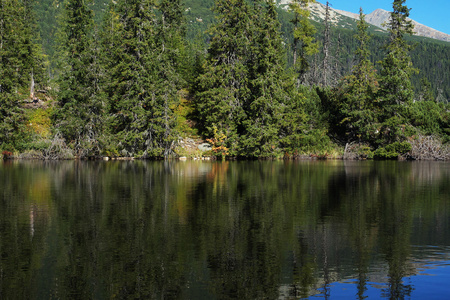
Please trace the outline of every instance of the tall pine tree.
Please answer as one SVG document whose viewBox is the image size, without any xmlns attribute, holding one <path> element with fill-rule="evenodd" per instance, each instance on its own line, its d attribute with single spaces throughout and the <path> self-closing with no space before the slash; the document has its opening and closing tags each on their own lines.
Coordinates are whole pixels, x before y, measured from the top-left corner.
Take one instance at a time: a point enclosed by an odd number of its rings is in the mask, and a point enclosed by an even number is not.
<svg viewBox="0 0 450 300">
<path fill-rule="evenodd" d="M 100 146 L 98 141 L 102 130 L 102 103 L 99 97 L 100 92 L 99 79 L 99 62 L 93 37 L 93 13 L 86 5 L 84 0 L 69 0 L 65 4 L 59 35 L 59 50 L 61 74 L 59 80 L 59 91 L 58 96 L 59 108 L 55 116 L 56 127 L 63 135 L 67 143 L 75 150 L 75 154 L 81 157 L 99 154 Z"/>
<path fill-rule="evenodd" d="M 330 8 L 330 4 L 327 0 L 326 7 L 324 23 L 323 46 L 322 50 L 323 54 L 323 58 L 321 66 L 321 77 L 319 81 L 320 85 L 324 87 L 332 86 L 335 80 L 332 66 L 333 64 L 333 59 L 331 55 L 331 39 Z"/>
<path fill-rule="evenodd" d="M 387 53 L 381 64 L 380 92 L 380 96 L 378 100 L 382 112 L 381 119 L 383 126 L 381 133 L 384 142 L 391 143 L 401 138 L 404 126 L 401 126 L 405 121 L 404 117 L 408 106 L 412 104 L 414 93 L 410 80 L 411 76 L 414 71 L 409 53 L 411 47 L 405 40 L 405 35 L 409 35 L 413 34 L 414 25 L 411 20 L 408 20 L 410 9 L 404 4 L 406 0 L 394 0 L 393 5 L 393 9 L 388 26 L 390 37 L 389 43 L 386 48 Z"/>
<path fill-rule="evenodd" d="M 179 102 L 177 92 L 183 84 L 181 73 L 183 68 L 184 42 L 183 12 L 181 1 L 173 1 L 163 0 L 158 3 L 152 0 L 140 1 L 136 0 L 128 1 L 123 0 L 114 5 L 107 18 L 103 42 L 107 56 L 109 82 L 107 88 L 109 99 L 109 126 L 112 139 L 110 143 L 111 150 L 118 151 L 120 155 L 137 155 L 141 157 L 166 157 L 172 153 L 178 135 L 175 130 L 176 118 L 174 111 Z"/>
<path fill-rule="evenodd" d="M 8 148 L 12 149 L 17 148 L 21 133 L 20 128 L 23 122 L 23 115 L 19 105 L 19 101 L 28 98 L 30 85 L 32 78 L 43 84 L 43 59 L 41 50 L 38 44 L 38 35 L 34 27 L 35 26 L 34 15 L 32 9 L 31 1 L 27 0 L 20 1 L 6 0 L 0 0 L 0 147 Z"/>
<path fill-rule="evenodd" d="M 382 62 L 381 77 L 381 89 L 384 105 L 389 111 L 389 107 L 400 105 L 407 105 L 412 103 L 413 97 L 413 91 L 410 78 L 414 69 L 413 69 L 409 51 L 412 47 L 405 40 L 405 35 L 412 35 L 414 27 L 411 20 L 408 20 L 410 10 L 404 4 L 406 0 L 395 0 L 393 3 L 393 10 L 388 24 L 388 28 L 390 35 L 390 41 L 386 49 L 387 51 L 386 56 Z"/>
<path fill-rule="evenodd" d="M 109 20 L 104 51 L 108 57 L 109 81 L 107 91 L 109 98 L 108 112 L 109 116 L 108 124 L 111 131 L 110 151 L 121 151 L 117 155 L 127 155 L 143 154 L 146 149 L 153 147 L 155 134 L 151 124 L 152 108 L 155 104 L 154 86 L 152 78 L 155 67 L 153 60 L 154 54 L 152 50 L 155 42 L 155 2 L 151 0 L 134 0 L 128 1 L 122 0 L 112 4 Z"/>
<path fill-rule="evenodd" d="M 343 126 L 346 133 L 348 141 L 368 141 L 372 137 L 375 130 L 373 127 L 375 123 L 374 101 L 375 101 L 378 85 L 375 68 L 369 59 L 370 55 L 369 47 L 370 37 L 367 31 L 368 25 L 365 20 L 365 16 L 361 7 L 360 12 L 360 17 L 357 23 L 357 33 L 356 37 L 359 43 L 359 45 L 355 53 L 356 63 L 351 74 L 342 79 L 344 93 L 343 98 L 340 104 L 339 112 L 341 120 L 339 120 L 339 126 Z"/>
<path fill-rule="evenodd" d="M 254 13 L 257 17 L 254 21 L 254 38 L 250 46 L 251 54 L 247 65 L 249 72 L 249 87 L 251 92 L 248 98 L 244 103 L 245 114 L 246 118 L 243 122 L 244 130 L 240 139 L 242 154 L 248 157 L 273 157 L 281 155 L 280 142 L 280 125 L 287 105 L 292 99 L 294 90 L 293 80 L 285 73 L 284 64 L 285 52 L 283 48 L 275 4 L 271 1 L 254 1 Z"/>
<path fill-rule="evenodd" d="M 212 137 L 216 134 L 225 135 L 225 143 L 231 155 L 238 154 L 239 135 L 242 131 L 242 122 L 246 119 L 244 105 L 250 95 L 248 62 L 250 58 L 250 46 L 254 39 L 254 30 L 252 9 L 246 0 L 217 0 L 215 8 L 217 22 L 211 30 L 212 38 L 208 51 L 208 57 L 204 65 L 203 71 L 197 80 L 197 90 L 195 96 L 196 112 L 205 136 Z"/>
<path fill-rule="evenodd" d="M 14 131 L 17 130 L 17 120 L 18 110 L 17 112 L 18 96 L 16 92 L 19 79 L 16 71 L 18 62 L 15 53 L 15 42 L 17 39 L 14 32 L 15 27 L 14 19 L 13 2 L 8 0 L 0 0 L 0 147 L 5 148 L 12 146 L 8 144 L 13 140 Z"/>
<path fill-rule="evenodd" d="M 298 84 L 306 84 L 306 74 L 310 67 L 309 57 L 317 53 L 318 51 L 318 45 L 314 37 L 316 30 L 309 20 L 310 11 L 308 9 L 309 4 L 314 3 L 316 0 L 295 0 L 289 3 L 289 9 L 294 13 L 294 17 L 291 21 L 294 27 L 293 32 L 294 37 L 292 46 L 293 50 L 293 62 L 294 68 L 298 76 Z"/>
<path fill-rule="evenodd" d="M 182 0 L 162 0 L 159 5 L 159 18 L 155 29 L 156 33 L 155 53 L 157 53 L 155 60 L 155 81 L 154 93 L 156 100 L 152 109 L 154 112 L 153 125 L 157 138 L 154 144 L 154 149 L 162 149 L 164 158 L 171 154 L 179 134 L 175 129 L 177 122 L 176 115 L 173 111 L 179 103 L 179 97 L 178 92 L 184 84 L 182 76 L 184 69 L 186 59 L 185 54 L 185 34 Z M 160 155 L 159 153 L 153 151 L 153 154 Z M 151 155 L 152 153 L 147 153 L 147 155 Z"/>
</svg>

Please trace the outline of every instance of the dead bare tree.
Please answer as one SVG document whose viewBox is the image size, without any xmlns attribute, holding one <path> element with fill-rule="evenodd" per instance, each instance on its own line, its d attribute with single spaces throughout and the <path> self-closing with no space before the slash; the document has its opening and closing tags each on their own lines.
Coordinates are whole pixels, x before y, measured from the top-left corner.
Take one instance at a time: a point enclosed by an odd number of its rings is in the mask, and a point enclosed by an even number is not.
<svg viewBox="0 0 450 300">
<path fill-rule="evenodd" d="M 72 150 L 68 148 L 61 133 L 56 133 L 50 145 L 47 149 L 42 150 L 42 159 L 47 160 L 69 159 L 74 157 L 73 152 Z"/>
<path fill-rule="evenodd" d="M 330 4 L 327 0 L 326 7 L 326 11 L 324 23 L 325 27 L 324 36 L 323 53 L 322 72 L 322 85 L 324 86 L 328 86 L 329 84 L 329 79 L 331 72 L 330 54 L 329 52 L 331 47 L 330 30 L 330 15 L 329 8 Z"/>
<path fill-rule="evenodd" d="M 409 154 L 412 159 L 421 160 L 450 160 L 450 144 L 443 144 L 439 138 L 435 136 L 426 136 L 420 135 L 414 139 L 410 141 L 412 148 Z"/>
<path fill-rule="evenodd" d="M 338 41 L 336 47 L 334 47 L 331 38 L 332 33 L 331 30 L 331 23 L 330 8 L 331 4 L 327 1 L 326 6 L 324 25 L 324 34 L 322 54 L 322 61 L 320 65 L 320 71 L 321 73 L 318 79 L 318 84 L 323 87 L 328 87 L 336 85 L 340 76 L 340 64 L 338 56 L 339 56 L 341 43 L 339 34 Z"/>
</svg>

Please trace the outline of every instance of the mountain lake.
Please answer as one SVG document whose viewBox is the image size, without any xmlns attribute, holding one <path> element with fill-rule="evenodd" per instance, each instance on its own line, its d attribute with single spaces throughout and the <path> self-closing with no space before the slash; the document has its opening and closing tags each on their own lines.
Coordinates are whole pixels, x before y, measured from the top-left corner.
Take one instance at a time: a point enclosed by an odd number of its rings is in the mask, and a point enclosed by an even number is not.
<svg viewBox="0 0 450 300">
<path fill-rule="evenodd" d="M 0 164 L 0 299 L 381 299 L 448 299 L 450 292 L 450 163 L 438 162 L 354 161 L 163 161 L 34 161 L 8 160 Z"/>
</svg>

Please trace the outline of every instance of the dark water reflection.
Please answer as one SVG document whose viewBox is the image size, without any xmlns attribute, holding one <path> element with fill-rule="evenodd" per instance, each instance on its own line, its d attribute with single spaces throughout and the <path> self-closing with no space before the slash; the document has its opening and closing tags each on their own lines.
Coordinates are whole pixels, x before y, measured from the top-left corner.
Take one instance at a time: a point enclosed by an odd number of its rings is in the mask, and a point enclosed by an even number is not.
<svg viewBox="0 0 450 300">
<path fill-rule="evenodd" d="M 450 292 L 450 164 L 433 162 L 278 162 L 38 162 L 14 161 L 0 164 L 0 299 L 288 299 L 315 298 L 350 299 L 445 299 Z"/>
</svg>

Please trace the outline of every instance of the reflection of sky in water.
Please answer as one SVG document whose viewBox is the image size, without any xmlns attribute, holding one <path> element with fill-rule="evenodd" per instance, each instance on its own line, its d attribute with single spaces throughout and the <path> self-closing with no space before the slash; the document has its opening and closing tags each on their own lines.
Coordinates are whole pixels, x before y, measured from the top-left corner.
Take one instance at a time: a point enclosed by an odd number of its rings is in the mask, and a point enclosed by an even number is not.
<svg viewBox="0 0 450 300">
<path fill-rule="evenodd" d="M 412 296 L 417 299 L 443 299 L 443 297 L 450 297 L 450 261 L 448 260 L 446 261 L 434 262 L 425 266 L 427 269 L 420 272 L 418 276 L 411 277 L 412 285 L 416 288 Z"/>
<path fill-rule="evenodd" d="M 412 246 L 412 251 L 410 261 L 416 268 L 418 273 L 403 278 L 402 285 L 412 288 L 410 295 L 398 299 L 450 299 L 450 247 L 428 246 Z M 368 273 L 369 280 L 366 285 L 366 290 L 363 297 L 367 299 L 392 298 L 385 292 L 389 290 L 388 280 L 385 269 L 383 276 L 379 273 L 383 267 Z M 358 289 L 357 291 L 358 280 L 354 278 L 332 283 L 327 288 L 328 299 L 358 299 Z M 320 299 L 325 298 L 324 289 L 322 288 L 317 290 L 317 294 L 312 296 L 308 299 Z M 372 281 L 376 277 L 380 282 Z"/>
<path fill-rule="evenodd" d="M 410 296 L 405 297 L 408 299 L 446 299 L 444 295 L 448 295 L 450 298 L 450 261 L 443 261 L 436 264 L 429 264 L 425 273 L 420 273 L 414 276 L 404 278 L 403 284 L 413 287 Z M 329 299 L 357 299 L 357 280 L 352 279 L 341 282 L 332 283 L 329 287 Z M 367 289 L 364 295 L 369 299 L 390 298 L 386 295 L 383 292 L 390 287 L 385 283 L 368 282 L 366 287 Z M 319 294 L 310 297 L 309 299 L 313 299 L 324 298 L 323 290 L 319 290 Z"/>
</svg>

